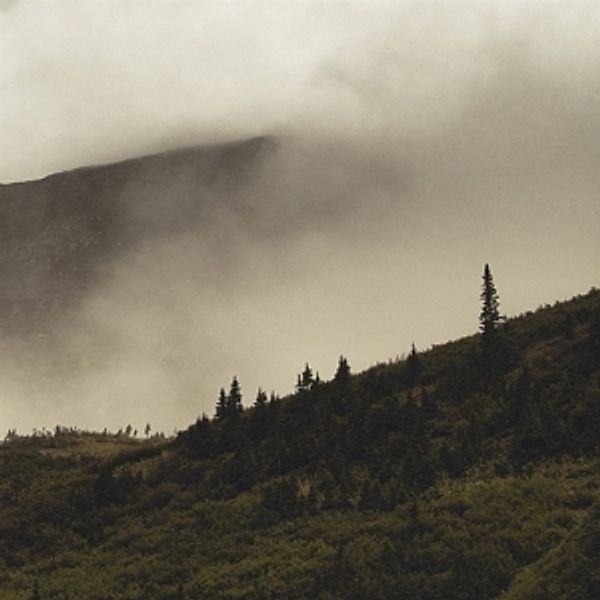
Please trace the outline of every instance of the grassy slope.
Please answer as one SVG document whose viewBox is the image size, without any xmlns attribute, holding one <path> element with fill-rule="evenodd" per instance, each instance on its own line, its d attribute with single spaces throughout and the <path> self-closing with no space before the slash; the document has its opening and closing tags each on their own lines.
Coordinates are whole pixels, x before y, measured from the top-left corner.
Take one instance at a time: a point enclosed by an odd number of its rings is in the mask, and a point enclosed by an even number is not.
<svg viewBox="0 0 600 600">
<path fill-rule="evenodd" d="M 42 599 L 177 598 L 181 582 L 185 598 L 434 598 L 526 600 L 547 598 L 590 599 L 598 596 L 600 565 L 600 458 L 589 430 L 597 432 L 600 380 L 598 357 L 589 350 L 593 324 L 600 307 L 600 293 L 595 293 L 510 321 L 506 331 L 512 361 L 497 389 L 481 391 L 468 377 L 478 339 L 469 338 L 434 348 L 421 356 L 423 371 L 417 386 L 406 386 L 404 363 L 381 365 L 353 378 L 350 399 L 365 399 L 363 420 L 373 436 L 357 456 L 338 443 L 329 451 L 327 442 L 363 432 L 349 427 L 353 417 L 343 407 L 333 414 L 318 407 L 336 399 L 335 388 L 325 386 L 317 397 L 284 399 L 278 421 L 293 429 L 276 428 L 262 439 L 242 438 L 243 450 L 213 448 L 207 458 L 195 455 L 193 438 L 163 443 L 103 442 L 100 438 L 49 450 L 47 441 L 23 440 L 0 446 L 0 587 L 2 598 L 29 599 L 34 579 L 39 580 Z M 410 431 L 414 424 L 401 425 L 416 404 L 422 411 L 432 397 L 436 410 L 422 418 L 427 435 L 418 444 L 417 469 L 432 471 L 431 481 L 413 483 L 407 457 L 417 444 Z M 270 491 L 290 480 L 314 491 L 314 498 L 297 498 L 292 515 L 267 500 Z M 292 444 L 282 456 L 296 460 L 279 471 L 267 461 L 273 452 L 270 439 L 285 434 L 318 449 L 299 455 Z M 280 415 L 318 399 L 315 420 L 297 431 Z M 98 503 L 97 480 L 108 460 L 116 481 L 112 501 Z M 240 488 L 230 476 L 239 454 L 253 464 L 248 482 Z M 382 482 L 381 499 L 371 505 L 363 500 L 366 482 Z M 514 402 L 524 368 L 530 379 L 524 407 Z M 107 459 L 106 446 L 118 451 L 118 443 L 129 447 Z M 401 417 L 397 425 L 387 426 L 398 410 Z"/>
<path fill-rule="evenodd" d="M 69 590 L 71 598 L 162 598 L 175 591 L 178 580 L 184 579 L 191 598 L 282 597 L 291 598 L 387 598 L 392 587 L 397 598 L 446 598 L 448 588 L 454 591 L 452 598 L 483 598 L 508 585 L 516 572 L 517 581 L 506 598 L 589 597 L 569 594 L 560 578 L 565 566 L 586 553 L 579 538 L 590 519 L 590 507 L 600 491 L 598 477 L 600 462 L 596 459 L 543 464 L 524 476 L 499 477 L 483 473 L 463 479 L 442 482 L 413 503 L 383 513 L 335 512 L 274 523 L 262 510 L 259 494 L 250 492 L 225 501 L 198 500 L 193 494 L 166 489 L 137 498 L 136 505 L 109 515 L 101 538 L 92 545 L 74 535 L 39 540 L 48 554 L 3 579 L 3 598 L 25 598 L 33 577 L 39 577 L 47 598 L 60 598 L 62 590 Z M 340 587 L 343 582 L 351 582 L 351 588 Z M 544 596 L 544 589 L 558 592 Z M 36 527 L 35 537 L 44 533 Z"/>
</svg>

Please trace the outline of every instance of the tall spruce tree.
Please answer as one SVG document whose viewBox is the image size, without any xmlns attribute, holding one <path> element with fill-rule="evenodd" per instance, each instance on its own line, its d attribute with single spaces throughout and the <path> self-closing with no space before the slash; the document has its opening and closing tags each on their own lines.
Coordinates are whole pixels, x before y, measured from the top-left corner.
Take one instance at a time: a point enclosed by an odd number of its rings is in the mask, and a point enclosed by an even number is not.
<svg viewBox="0 0 600 600">
<path fill-rule="evenodd" d="M 224 388 L 220 388 L 219 395 L 217 402 L 215 415 L 218 420 L 221 420 L 227 417 L 228 401 L 226 393 Z"/>
<path fill-rule="evenodd" d="M 480 330 L 484 339 L 484 343 L 490 340 L 494 337 L 501 318 L 499 310 L 499 298 L 493 280 L 492 273 L 488 263 L 484 266 L 482 290 L 480 297 L 482 305 L 480 316 Z"/>
<path fill-rule="evenodd" d="M 237 415 L 243 411 L 242 401 L 242 397 L 241 388 L 237 376 L 233 376 L 232 381 L 230 387 L 229 395 L 227 397 L 227 417 L 233 417 Z"/>
<path fill-rule="evenodd" d="M 502 318 L 499 311 L 499 299 L 489 265 L 486 263 L 484 267 L 482 289 L 480 297 L 481 301 L 480 326 L 481 336 L 481 346 L 480 367 L 486 386 L 493 382 L 503 369 L 507 360 L 505 349 L 498 333 L 498 326 Z"/>
<path fill-rule="evenodd" d="M 254 405 L 254 409 L 250 414 L 250 429 L 255 439 L 263 438 L 267 433 L 269 422 L 269 406 L 267 393 L 259 387 Z"/>
</svg>

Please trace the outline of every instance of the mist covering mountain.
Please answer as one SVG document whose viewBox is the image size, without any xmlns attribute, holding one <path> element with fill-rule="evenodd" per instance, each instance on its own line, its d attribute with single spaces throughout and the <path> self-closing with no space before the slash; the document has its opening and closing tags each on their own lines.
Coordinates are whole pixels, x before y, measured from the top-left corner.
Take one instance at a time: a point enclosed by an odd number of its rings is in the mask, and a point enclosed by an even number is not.
<svg viewBox="0 0 600 600">
<path fill-rule="evenodd" d="M 265 137 L 246 142 L 185 150 L 138 159 L 101 167 L 84 168 L 47 177 L 39 181 L 3 185 L 0 189 L 3 300 L 1 317 L 7 334 L 42 336 L 56 331 L 56 324 L 82 303 L 87 295 L 118 262 L 140 244 L 166 236 L 208 233 L 211 212 L 217 207 L 235 212 L 244 210 L 240 187 L 260 169 L 261 154 L 275 143 Z M 237 203 L 231 201 L 233 190 L 238 192 Z"/>
<path fill-rule="evenodd" d="M 72 424 L 99 429 L 151 422 L 167 432 L 212 409 L 217 391 L 237 373 L 248 401 L 262 385 L 286 394 L 307 360 L 325 377 L 332 375 L 339 354 L 347 355 L 357 370 L 405 353 L 414 339 L 420 348 L 471 333 L 476 326 L 482 263 L 491 262 L 500 294 L 502 311 L 509 315 L 586 290 L 600 281 L 600 169 L 598 11 L 592 7 L 530 9 L 441 6 L 432 9 L 404 6 L 374 11 L 362 6 L 328 7 L 318 20 L 308 4 L 280 14 L 261 5 L 242 13 L 255 30 L 210 3 L 178 5 L 178 10 L 145 9 L 142 28 L 135 9 L 125 7 L 119 20 L 106 7 L 84 7 L 53 19 L 50 9 L 16 2 L 1 14 L 8 67 L 1 74 L 7 83 L 2 115 L 2 180 L 13 183 L 0 187 L 0 316 L 1 430 Z M 158 31 L 173 43 L 156 45 Z M 127 47 L 126 57 L 112 50 Z"/>
<path fill-rule="evenodd" d="M 381 143 L 368 150 L 335 138 L 291 136 L 265 137 L 156 155 L 106 166 L 86 168 L 0 188 L 2 219 L 2 364 L 6 429 L 17 422 L 26 428 L 67 422 L 98 428 L 153 422 L 170 431 L 203 411 L 211 412 L 217 389 L 237 373 L 249 399 L 258 386 L 272 386 L 280 392 L 289 391 L 306 360 L 328 377 L 340 353 L 348 354 L 359 368 L 405 353 L 414 338 L 423 346 L 474 330 L 482 260 L 493 260 L 504 310 L 510 314 L 597 283 L 598 226 L 596 196 L 598 175 L 587 152 L 561 153 L 561 148 L 531 157 L 518 131 L 505 142 L 518 154 L 497 170 L 479 133 L 468 136 L 469 121 L 460 132 L 446 133 L 445 141 Z"/>
<path fill-rule="evenodd" d="M 7 357 L 11 363 L 4 381 L 10 384 L 12 367 L 14 384 L 21 385 L 26 377 L 33 383 L 27 390 L 55 399 L 54 390 L 64 391 L 72 382 L 71 394 L 87 392 L 79 376 L 88 377 L 90 370 L 110 368 L 110 357 L 121 352 L 124 332 L 111 316 L 104 318 L 97 310 L 118 313 L 124 309 L 123 324 L 132 316 L 128 306 L 119 305 L 120 292 L 131 302 L 137 298 L 136 311 L 158 310 L 150 295 L 144 300 L 138 294 L 159 294 L 164 281 L 162 259 L 178 269 L 184 288 L 199 285 L 205 274 L 204 262 L 209 257 L 205 248 L 223 243 L 223 249 L 212 252 L 227 262 L 227 244 L 215 221 L 228 213 L 247 222 L 249 228 L 257 223 L 247 198 L 265 160 L 276 148 L 274 139 L 263 137 L 244 141 L 175 151 L 98 167 L 83 168 L 50 176 L 37 181 L 2 185 L 0 189 L 1 233 L 0 271 L 1 291 L 0 318 Z M 177 309 L 166 299 L 158 300 L 158 308 L 168 313 Z M 114 330 L 106 329 L 107 321 L 113 321 Z M 141 343 L 147 332 L 139 331 Z M 146 248 L 153 248 L 146 261 Z"/>
</svg>

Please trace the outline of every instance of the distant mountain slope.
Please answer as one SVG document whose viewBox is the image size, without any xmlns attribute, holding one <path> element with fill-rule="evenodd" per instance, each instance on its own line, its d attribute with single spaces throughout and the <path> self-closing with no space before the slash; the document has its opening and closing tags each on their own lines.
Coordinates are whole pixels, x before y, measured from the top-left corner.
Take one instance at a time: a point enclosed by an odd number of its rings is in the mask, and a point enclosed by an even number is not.
<svg viewBox="0 0 600 600">
<path fill-rule="evenodd" d="M 114 261 L 136 245 L 154 236 L 181 231 L 201 232 L 203 218 L 213 203 L 222 202 L 240 203 L 235 192 L 249 183 L 259 170 L 262 161 L 275 147 L 275 140 L 267 137 L 258 137 L 249 140 L 188 149 L 128 160 L 116 164 L 83 168 L 53 175 L 37 181 L 0 185 L 0 324 L 4 335 L 38 335 L 47 331 L 54 320 L 63 318 L 69 309 L 77 305 L 90 287 L 109 270 Z"/>
<path fill-rule="evenodd" d="M 0 593 L 6 600 L 28 599 L 38 585 L 41 599 L 100 600 L 298 599 L 345 600 L 547 600 L 596 600 L 600 592 L 600 438 L 600 291 L 592 290 L 584 296 L 508 320 L 500 330 L 493 361 L 482 362 L 479 334 L 441 345 L 410 359 L 379 365 L 354 376 L 342 368 L 331 382 L 305 377 L 298 392 L 282 399 L 259 397 L 252 409 L 230 411 L 217 419 L 202 417 L 174 439 L 137 441 L 128 435 L 90 434 L 67 431 L 9 440 L 0 446 Z"/>
</svg>

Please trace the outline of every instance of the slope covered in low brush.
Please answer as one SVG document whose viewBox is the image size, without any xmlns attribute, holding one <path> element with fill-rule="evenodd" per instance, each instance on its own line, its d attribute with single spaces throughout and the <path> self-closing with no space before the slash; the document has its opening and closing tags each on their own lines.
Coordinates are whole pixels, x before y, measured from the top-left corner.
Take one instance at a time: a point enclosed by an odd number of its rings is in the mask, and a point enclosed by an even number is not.
<svg viewBox="0 0 600 600">
<path fill-rule="evenodd" d="M 67 447 L 53 438 L 19 438 L 0 446 L 0 588 L 5 598 L 29 598 L 36 584 L 41 598 L 268 598 L 377 599 L 596 598 L 600 592 L 599 499 L 600 487 L 600 292 L 593 290 L 583 296 L 512 319 L 499 326 L 492 356 L 484 356 L 479 334 L 352 375 L 343 360 L 333 381 L 320 382 L 305 368 L 295 394 L 285 398 L 259 396 L 253 409 L 240 410 L 237 396 L 213 421 L 204 416 L 173 440 L 137 443 L 103 456 L 79 452 L 77 440 L 63 453 L 50 452 L 49 445 Z"/>
</svg>

